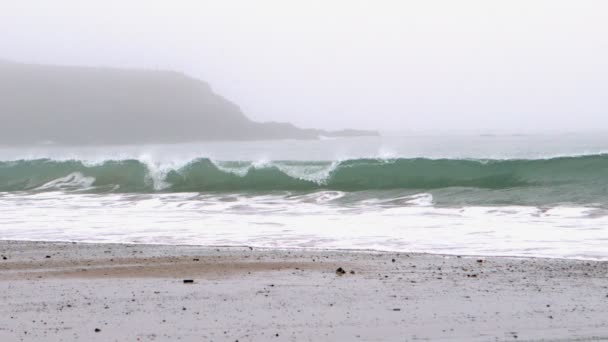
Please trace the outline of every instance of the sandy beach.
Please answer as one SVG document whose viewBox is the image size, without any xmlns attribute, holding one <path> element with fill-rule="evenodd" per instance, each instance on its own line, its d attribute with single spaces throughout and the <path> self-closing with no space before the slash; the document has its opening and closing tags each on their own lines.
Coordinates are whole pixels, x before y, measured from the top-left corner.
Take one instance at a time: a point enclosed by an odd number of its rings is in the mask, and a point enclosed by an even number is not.
<svg viewBox="0 0 608 342">
<path fill-rule="evenodd" d="M 276 250 L 247 248 L 30 242 L 2 241 L 0 247 L 0 341 L 7 341 L 238 341 L 414 341 L 418 340 L 461 341 L 539 341 L 608 340 L 608 263 L 557 259 L 533 259 L 342 251 Z"/>
</svg>

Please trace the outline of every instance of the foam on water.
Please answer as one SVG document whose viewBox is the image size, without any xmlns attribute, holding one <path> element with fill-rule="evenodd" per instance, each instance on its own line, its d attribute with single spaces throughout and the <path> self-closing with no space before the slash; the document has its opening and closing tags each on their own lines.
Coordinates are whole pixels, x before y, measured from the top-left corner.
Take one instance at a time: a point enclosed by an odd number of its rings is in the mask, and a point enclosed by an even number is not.
<svg viewBox="0 0 608 342">
<path fill-rule="evenodd" d="M 271 161 L 266 159 L 262 159 L 253 162 L 243 161 L 232 161 L 210 160 L 219 170 L 236 175 L 240 177 L 245 177 L 252 170 L 259 170 L 275 168 L 287 175 L 295 179 L 313 182 L 320 185 L 324 184 L 332 173 L 340 163 L 340 161 L 324 162 L 307 162 L 285 161 Z"/>
<path fill-rule="evenodd" d="M 75 172 L 63 177 L 61 177 L 48 182 L 34 189 L 34 191 L 53 191 L 62 190 L 66 191 L 73 190 L 84 190 L 92 188 L 93 183 L 95 182 L 95 178 L 91 177 L 87 177 L 83 175 L 79 172 Z"/>
<path fill-rule="evenodd" d="M 133 146 L 46 146 L 0 148 L 0 239 L 220 245 L 245 245 L 286 248 L 339 248 L 456 254 L 558 257 L 608 260 L 608 135 L 514 136 L 444 136 L 418 135 L 312 141 L 246 142 Z"/>
<path fill-rule="evenodd" d="M 61 194 L 54 193 L 20 194 L 3 193 L 0 197 L 0 235 L 2 239 L 79 241 L 98 242 L 221 245 L 250 245 L 260 247 L 349 249 L 370 249 L 409 252 L 426 252 L 452 254 L 555 257 L 608 260 L 608 212 L 598 213 L 596 208 L 558 206 L 550 208 L 518 206 L 450 208 L 429 205 L 430 195 L 419 194 L 393 202 L 354 202 L 343 204 L 348 194 L 337 192 L 320 192 L 306 195 L 272 194 L 258 196 L 186 193 L 174 194 Z"/>
</svg>

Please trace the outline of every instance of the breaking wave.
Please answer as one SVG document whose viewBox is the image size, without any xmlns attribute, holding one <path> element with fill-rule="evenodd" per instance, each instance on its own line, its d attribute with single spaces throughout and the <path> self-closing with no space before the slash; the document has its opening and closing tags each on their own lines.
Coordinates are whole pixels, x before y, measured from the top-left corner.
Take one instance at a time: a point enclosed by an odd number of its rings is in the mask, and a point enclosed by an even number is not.
<svg viewBox="0 0 608 342">
<path fill-rule="evenodd" d="M 196 159 L 181 165 L 164 166 L 141 160 L 108 160 L 94 164 L 79 160 L 66 160 L 62 161 L 46 159 L 9 161 L 0 162 L 0 191 L 55 191 L 136 192 L 199 192 L 298 191 L 334 190 L 343 191 L 391 190 L 400 189 L 425 190 L 449 188 L 465 188 L 499 190 L 538 187 L 561 187 L 569 185 L 596 193 L 606 194 L 608 185 L 608 155 L 589 155 L 583 156 L 528 160 L 477 160 L 416 158 L 412 159 L 357 159 L 341 161 L 214 161 L 204 158 Z"/>
</svg>

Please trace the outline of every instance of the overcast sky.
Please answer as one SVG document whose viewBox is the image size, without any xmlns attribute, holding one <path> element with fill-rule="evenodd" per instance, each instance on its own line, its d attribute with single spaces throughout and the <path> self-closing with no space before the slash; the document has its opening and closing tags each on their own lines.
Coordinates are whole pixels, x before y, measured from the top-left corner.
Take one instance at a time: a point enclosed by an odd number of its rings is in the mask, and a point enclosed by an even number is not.
<svg viewBox="0 0 608 342">
<path fill-rule="evenodd" d="M 587 130 L 608 127 L 608 0 L 478 0 L 359 1 L 219 0 L 158 1 L 150 0 L 0 0 L 0 58 L 26 62 L 168 69 L 181 71 L 209 82 L 217 92 L 237 103 L 249 117 L 262 121 L 289 121 L 302 126 L 334 129 L 343 127 L 400 130 L 479 130 L 498 131 Z"/>
</svg>

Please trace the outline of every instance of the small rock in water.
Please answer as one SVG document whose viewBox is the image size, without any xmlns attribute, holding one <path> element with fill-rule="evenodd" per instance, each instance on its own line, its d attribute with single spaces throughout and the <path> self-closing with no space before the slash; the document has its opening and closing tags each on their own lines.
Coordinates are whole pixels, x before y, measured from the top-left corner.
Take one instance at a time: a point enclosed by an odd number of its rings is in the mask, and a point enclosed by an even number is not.
<svg viewBox="0 0 608 342">
<path fill-rule="evenodd" d="M 52 256 L 48 255 L 44 258 L 52 258 L 50 257 Z"/>
<path fill-rule="evenodd" d="M 184 279 L 183 282 L 185 284 L 190 284 L 194 282 L 194 280 L 192 279 Z"/>
<path fill-rule="evenodd" d="M 98 328 L 95 328 L 94 330 L 95 332 L 99 332 L 102 330 Z"/>
<path fill-rule="evenodd" d="M 354 272 L 356 271 L 352 270 L 351 269 L 350 274 L 354 274 L 353 275 L 356 273 Z"/>
<path fill-rule="evenodd" d="M 396 260 L 393 258 L 391 261 L 394 263 Z"/>
<path fill-rule="evenodd" d="M 482 263 L 485 261 L 481 259 L 478 259 L 477 261 L 478 263 Z"/>
<path fill-rule="evenodd" d="M 341 267 L 340 267 L 336 270 L 336 274 L 340 276 L 345 274 L 346 273 L 344 269 Z"/>
</svg>

